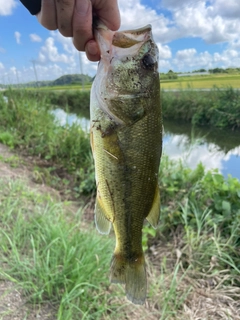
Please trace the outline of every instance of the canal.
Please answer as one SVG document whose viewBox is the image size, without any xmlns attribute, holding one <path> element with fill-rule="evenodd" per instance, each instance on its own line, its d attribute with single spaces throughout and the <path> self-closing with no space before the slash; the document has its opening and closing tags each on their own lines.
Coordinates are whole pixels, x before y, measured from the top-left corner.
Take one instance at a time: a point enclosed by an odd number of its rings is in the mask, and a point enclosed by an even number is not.
<svg viewBox="0 0 240 320">
<path fill-rule="evenodd" d="M 188 166 L 193 169 L 201 162 L 207 170 L 216 169 L 226 177 L 230 175 L 239 179 L 240 180 L 240 131 L 222 130 L 214 128 L 194 127 L 187 123 L 164 121 L 163 153 L 167 155 L 172 159 L 180 159 Z M 77 122 L 83 129 L 89 131 L 90 123 L 88 118 L 80 115 L 70 114 L 67 115 L 62 109 L 55 109 L 54 114 L 61 125 L 65 125 L 67 123 L 71 125 L 73 122 Z"/>
</svg>

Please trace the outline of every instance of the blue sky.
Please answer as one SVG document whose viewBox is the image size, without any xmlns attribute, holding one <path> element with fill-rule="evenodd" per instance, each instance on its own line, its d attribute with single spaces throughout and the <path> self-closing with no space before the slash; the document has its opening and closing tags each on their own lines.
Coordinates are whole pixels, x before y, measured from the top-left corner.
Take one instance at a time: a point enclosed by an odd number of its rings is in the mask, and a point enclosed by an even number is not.
<svg viewBox="0 0 240 320">
<path fill-rule="evenodd" d="M 160 56 L 160 71 L 166 72 L 170 69 L 177 71 L 190 71 L 202 68 L 208 69 L 215 67 L 240 67 L 240 0 L 212 0 L 208 1 L 200 0 L 119 0 L 122 24 L 120 29 L 131 29 L 152 23 L 154 38 L 159 48 Z M 80 72 L 79 61 L 79 54 L 74 47 L 70 38 L 65 38 L 57 31 L 49 31 L 45 29 L 38 23 L 36 18 L 29 13 L 18 0 L 0 0 L 0 83 L 10 83 L 34 81 L 35 77 L 33 67 L 33 60 L 35 64 L 39 80 L 52 80 L 64 74 Z M 87 60 L 84 53 L 80 53 L 83 64 L 83 72 L 92 76 L 96 73 L 97 64 Z"/>
</svg>

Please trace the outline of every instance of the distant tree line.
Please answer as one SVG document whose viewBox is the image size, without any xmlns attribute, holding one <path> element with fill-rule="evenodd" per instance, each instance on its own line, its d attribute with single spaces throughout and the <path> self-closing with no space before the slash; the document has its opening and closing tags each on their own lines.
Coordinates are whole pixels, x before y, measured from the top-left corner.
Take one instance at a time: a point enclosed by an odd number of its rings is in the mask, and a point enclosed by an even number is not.
<svg viewBox="0 0 240 320">
<path fill-rule="evenodd" d="M 178 77 L 177 73 L 176 73 L 171 70 L 169 70 L 168 73 L 160 73 L 160 79 L 163 80 L 173 79 L 177 79 Z"/>
<path fill-rule="evenodd" d="M 33 81 L 22 84 L 11 84 L 11 87 L 37 87 L 50 86 L 69 85 L 82 84 L 86 85 L 87 84 L 91 84 L 94 78 L 90 77 L 89 75 L 81 74 L 67 74 L 69 75 L 64 75 L 52 81 L 37 81 L 39 82 Z M 9 87 L 9 85 L 6 85 L 0 84 L 0 87 Z"/>
<path fill-rule="evenodd" d="M 216 67 L 218 68 L 209 69 L 207 70 L 202 68 L 197 70 L 193 70 L 192 73 L 199 73 L 208 72 L 213 74 L 216 73 L 240 73 L 240 68 L 229 68 L 223 69 L 225 68 L 220 68 Z"/>
<path fill-rule="evenodd" d="M 227 69 L 221 68 L 217 68 L 209 69 L 199 68 L 201 69 L 194 70 L 190 72 L 175 72 L 172 70 L 170 70 L 166 73 L 162 73 L 161 71 L 160 76 L 161 80 L 169 80 L 176 79 L 178 78 L 178 74 L 182 74 L 182 73 L 186 74 L 197 73 L 204 73 L 217 74 L 221 73 L 230 74 L 236 74 L 240 73 L 240 68 L 225 68 Z"/>
</svg>

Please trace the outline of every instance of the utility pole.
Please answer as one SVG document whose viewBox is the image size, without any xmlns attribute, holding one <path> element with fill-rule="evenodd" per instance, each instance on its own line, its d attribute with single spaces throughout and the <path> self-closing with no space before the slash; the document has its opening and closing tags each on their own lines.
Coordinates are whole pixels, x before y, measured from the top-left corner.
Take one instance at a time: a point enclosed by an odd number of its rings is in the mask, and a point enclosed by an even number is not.
<svg viewBox="0 0 240 320">
<path fill-rule="evenodd" d="M 84 89 L 84 79 L 83 74 L 82 59 L 81 52 L 79 52 L 79 58 L 80 72 L 82 76 L 82 92 Z"/>
<path fill-rule="evenodd" d="M 36 66 L 35 67 L 36 61 L 32 59 L 31 61 L 33 65 L 34 72 L 36 81 L 36 85 L 38 88 L 39 85 L 37 73 Z"/>
<path fill-rule="evenodd" d="M 17 86 L 18 87 L 20 87 L 19 79 L 18 70 L 17 69 L 15 70 L 16 72 Z"/>
</svg>

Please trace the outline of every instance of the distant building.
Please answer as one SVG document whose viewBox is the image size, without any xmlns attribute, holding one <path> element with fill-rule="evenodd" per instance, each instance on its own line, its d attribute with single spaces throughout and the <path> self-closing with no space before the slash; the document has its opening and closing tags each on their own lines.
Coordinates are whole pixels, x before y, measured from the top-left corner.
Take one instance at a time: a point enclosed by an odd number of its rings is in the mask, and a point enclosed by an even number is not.
<svg viewBox="0 0 240 320">
<path fill-rule="evenodd" d="M 178 77 L 187 76 L 203 75 L 208 75 L 211 73 L 207 72 L 196 72 L 192 73 L 181 73 L 179 74 L 178 72 Z"/>
</svg>

